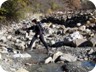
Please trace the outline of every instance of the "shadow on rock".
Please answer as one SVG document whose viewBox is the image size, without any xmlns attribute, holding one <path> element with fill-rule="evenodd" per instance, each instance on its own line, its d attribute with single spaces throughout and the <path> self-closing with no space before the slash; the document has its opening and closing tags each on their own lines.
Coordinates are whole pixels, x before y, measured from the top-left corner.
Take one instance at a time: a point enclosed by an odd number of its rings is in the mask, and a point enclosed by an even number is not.
<svg viewBox="0 0 96 72">
<path fill-rule="evenodd" d="M 64 41 L 59 41 L 61 42 L 57 42 L 54 44 L 49 46 L 52 47 L 59 47 L 64 46 Z"/>
</svg>

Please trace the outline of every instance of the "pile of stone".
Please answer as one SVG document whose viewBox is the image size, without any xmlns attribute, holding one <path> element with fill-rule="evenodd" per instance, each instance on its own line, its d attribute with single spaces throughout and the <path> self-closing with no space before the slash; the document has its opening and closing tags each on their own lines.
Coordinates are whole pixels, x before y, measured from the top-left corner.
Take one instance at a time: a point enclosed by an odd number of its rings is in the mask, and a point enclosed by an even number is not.
<svg viewBox="0 0 96 72">
<path fill-rule="evenodd" d="M 56 53 L 51 56 L 53 57 L 49 57 L 45 60 L 45 64 L 53 62 L 54 63 L 60 61 L 64 61 L 73 62 L 77 61 L 77 57 L 69 53 L 70 54 L 67 54 L 63 53 L 59 51 L 57 52 Z"/>
<path fill-rule="evenodd" d="M 66 45 L 68 44 L 70 46 L 95 46 L 96 44 L 95 36 L 95 32 L 96 32 L 94 27 L 96 27 L 96 19 L 91 13 L 89 14 L 84 14 L 80 13 L 82 14 L 77 14 L 73 16 L 69 19 L 69 17 L 65 20 L 67 21 L 65 21 L 63 17 L 62 20 L 64 20 L 65 22 L 62 22 L 67 24 L 59 25 L 62 24 L 57 22 L 59 21 L 58 20 L 60 19 L 56 18 L 60 16 L 56 15 L 58 16 L 56 17 L 52 17 L 56 19 L 55 21 L 56 21 L 57 24 L 54 24 L 54 22 L 51 22 L 54 21 L 54 20 L 50 18 L 48 19 L 52 20 L 52 21 L 47 20 L 50 22 L 48 23 L 45 22 L 42 26 L 43 26 L 45 30 L 45 34 L 44 36 L 47 42 L 48 43 L 53 45 L 54 44 L 60 41 L 63 41 L 63 44 Z M 22 22 L 18 24 L 15 23 L 10 26 L 8 30 L 8 26 L 7 29 L 2 29 L 0 33 L 1 33 L 0 36 L 0 41 L 1 45 L 3 43 L 5 46 L 2 47 L 12 48 L 21 49 L 25 50 L 23 49 L 27 48 L 28 44 L 29 44 L 31 39 L 32 39 L 32 37 L 34 34 L 31 30 L 29 34 L 25 31 L 24 31 L 20 29 L 26 25 L 26 27 L 30 27 L 32 24 L 30 20 L 28 20 L 23 22 Z M 72 22 L 71 23 L 68 21 L 74 21 L 76 17 L 77 20 L 74 22 L 76 23 Z M 72 23 L 75 24 L 74 26 L 70 28 L 70 25 L 72 25 Z M 76 22 L 78 20 L 80 21 L 81 18 L 81 22 Z M 43 18 L 41 21 L 42 23 Z M 83 21 L 85 22 L 82 23 L 82 21 Z M 67 25 L 69 26 L 65 26 Z M 85 19 L 86 18 L 88 19 Z M 86 24 L 83 24 L 84 23 Z"/>
<path fill-rule="evenodd" d="M 50 49 L 50 51 L 52 51 L 50 56 L 45 60 L 45 58 L 41 60 L 45 61 L 46 64 L 51 63 L 63 63 L 63 64 L 67 62 L 69 63 L 79 61 L 87 60 L 96 59 L 96 56 L 93 56 L 93 55 L 96 51 L 95 49 L 96 45 L 96 17 L 95 17 L 90 13 L 86 14 L 79 14 L 79 16 L 78 18 L 78 14 L 75 15 L 70 17 L 68 16 L 67 15 L 65 19 L 65 14 L 63 18 L 62 16 L 64 15 L 62 13 L 59 18 L 59 15 L 56 15 L 56 17 L 52 16 L 51 19 L 49 16 L 46 20 L 46 16 L 45 19 L 41 19 L 42 25 L 44 29 L 44 38 Z M 26 51 L 31 40 L 34 35 L 34 33 L 33 31 L 29 31 L 29 34 L 28 32 L 23 30 L 22 28 L 27 27 L 33 26 L 32 25 L 31 19 L 29 19 L 24 21 L 23 21 L 19 23 L 18 24 L 14 22 L 12 25 L 6 27 L 2 27 L 2 29 L 0 31 L 0 52 L 1 54 L 12 53 L 14 53 L 10 56 L 15 59 L 20 58 L 24 59 L 25 58 L 31 58 L 32 56 L 30 54 L 26 53 L 21 53 L 23 50 L 23 52 Z M 43 44 L 38 40 L 33 44 L 32 49 L 33 54 L 35 49 L 38 50 L 43 50 L 44 48 Z M 91 47 L 88 49 L 84 48 L 83 50 L 77 51 L 82 48 L 77 48 L 79 47 Z M 70 49 L 75 49 L 76 47 L 76 51 Z M 73 19 L 75 19 L 76 16 L 76 21 Z M 77 21 L 78 19 L 79 18 L 79 22 Z M 73 20 L 74 21 L 76 22 L 74 24 Z M 33 58 L 36 58 L 36 57 L 33 56 Z M 69 47 L 71 48 L 67 48 L 67 46 Z M 75 53 L 71 53 L 71 51 L 73 52 Z M 94 48 L 94 49 L 92 48 L 93 46 Z M 38 54 L 39 51 L 37 51 Z M 19 72 L 19 71 L 20 70 L 16 71 Z M 84 22 L 81 21 L 83 21 L 84 19 Z M 68 50 L 67 52 L 65 51 Z M 44 54 L 43 56 L 45 57 Z M 83 19 L 82 17 L 83 15 Z M 34 59 L 36 60 L 38 59 Z M 25 72 L 27 72 L 26 70 Z M 81 20 L 80 19 L 81 17 Z M 22 69 L 21 70 L 22 72 Z"/>
</svg>

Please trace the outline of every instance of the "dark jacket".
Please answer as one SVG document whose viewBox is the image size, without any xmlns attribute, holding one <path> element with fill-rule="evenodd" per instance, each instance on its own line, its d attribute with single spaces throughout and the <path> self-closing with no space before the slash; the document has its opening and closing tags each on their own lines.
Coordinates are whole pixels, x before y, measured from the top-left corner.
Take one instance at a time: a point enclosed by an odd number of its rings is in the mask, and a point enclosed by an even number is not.
<svg viewBox="0 0 96 72">
<path fill-rule="evenodd" d="M 44 27 L 42 27 L 40 22 L 37 22 L 36 25 L 30 26 L 32 27 L 27 28 L 27 30 L 33 30 L 33 32 L 36 32 L 34 33 L 41 35 L 39 34 L 43 34 L 44 29 L 42 28 Z"/>
</svg>

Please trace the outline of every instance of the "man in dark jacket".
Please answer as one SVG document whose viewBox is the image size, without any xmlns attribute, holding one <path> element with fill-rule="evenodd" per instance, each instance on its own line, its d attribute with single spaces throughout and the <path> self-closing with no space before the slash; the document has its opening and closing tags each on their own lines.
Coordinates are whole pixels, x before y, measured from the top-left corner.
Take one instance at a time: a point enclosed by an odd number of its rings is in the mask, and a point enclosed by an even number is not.
<svg viewBox="0 0 96 72">
<path fill-rule="evenodd" d="M 28 31 L 29 30 L 33 30 L 34 33 L 35 31 L 35 36 L 34 34 L 33 38 L 30 43 L 28 47 L 28 48 L 32 48 L 31 47 L 36 39 L 39 38 L 46 48 L 48 53 L 48 46 L 46 42 L 44 40 L 43 33 L 44 29 L 42 27 L 40 22 L 36 22 L 38 21 L 35 19 L 31 21 L 35 24 L 35 25 L 25 29 Z"/>
</svg>

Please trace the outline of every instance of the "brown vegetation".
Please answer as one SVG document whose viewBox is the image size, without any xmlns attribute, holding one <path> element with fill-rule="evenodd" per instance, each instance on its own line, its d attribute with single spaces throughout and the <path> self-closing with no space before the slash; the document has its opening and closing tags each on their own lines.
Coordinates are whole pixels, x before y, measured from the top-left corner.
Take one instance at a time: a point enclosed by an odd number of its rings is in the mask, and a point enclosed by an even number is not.
<svg viewBox="0 0 96 72">
<path fill-rule="evenodd" d="M 75 10 L 84 9 L 89 8 L 87 9 L 93 8 L 94 4 L 93 6 L 92 3 L 86 0 L 87 1 L 83 0 L 85 1 L 81 0 L 9 0 L 3 4 L 1 9 L 0 10 L 0 20 L 5 20 L 3 19 L 11 20 L 9 19 L 16 20 L 17 20 L 21 18 L 21 19 L 24 18 L 25 13 L 29 13 L 27 12 L 34 13 L 38 13 L 36 12 L 41 13 L 50 13 L 54 11 L 62 11 Z"/>
<path fill-rule="evenodd" d="M 75 9 L 81 9 L 81 1 L 79 0 L 70 0 L 70 2 L 73 6 Z"/>
</svg>

